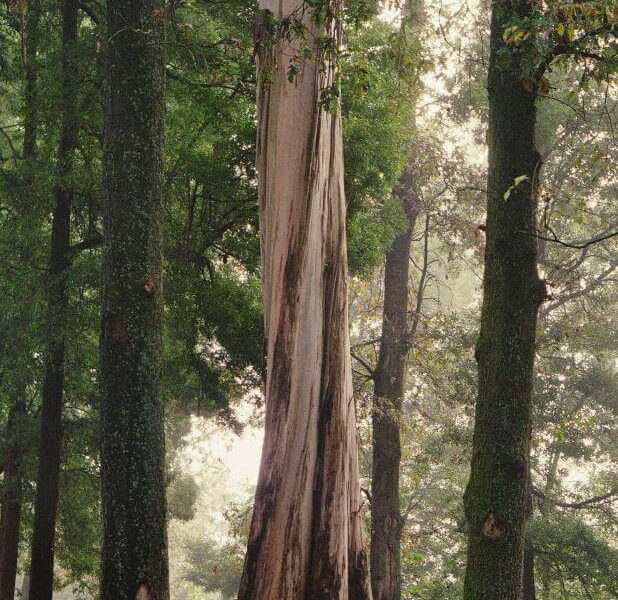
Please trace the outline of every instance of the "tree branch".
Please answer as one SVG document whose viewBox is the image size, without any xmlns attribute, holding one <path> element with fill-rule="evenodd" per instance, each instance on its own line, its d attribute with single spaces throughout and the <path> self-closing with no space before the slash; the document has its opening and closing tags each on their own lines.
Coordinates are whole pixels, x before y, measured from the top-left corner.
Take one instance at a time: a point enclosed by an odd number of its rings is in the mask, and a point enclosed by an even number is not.
<svg viewBox="0 0 618 600">
<path fill-rule="evenodd" d="M 562 508 L 575 509 L 585 509 L 608 500 L 613 501 L 614 497 L 618 495 L 618 487 L 614 488 L 608 493 L 577 502 L 566 502 L 551 498 L 550 498 L 537 488 L 533 486 L 531 488 L 531 493 L 537 497 L 554 505 Z"/>
</svg>

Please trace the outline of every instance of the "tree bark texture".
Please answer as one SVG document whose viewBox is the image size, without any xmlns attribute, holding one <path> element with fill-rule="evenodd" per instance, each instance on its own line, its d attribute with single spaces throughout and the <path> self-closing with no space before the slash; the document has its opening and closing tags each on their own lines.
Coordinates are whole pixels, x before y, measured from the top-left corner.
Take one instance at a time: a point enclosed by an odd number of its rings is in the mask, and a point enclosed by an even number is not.
<svg viewBox="0 0 618 600">
<path fill-rule="evenodd" d="M 374 600 L 401 600 L 401 535 L 403 520 L 400 509 L 399 482 L 401 454 L 401 412 L 405 386 L 405 366 L 410 344 L 409 295 L 409 274 L 410 254 L 414 229 L 419 210 L 418 199 L 414 189 L 414 175 L 409 166 L 401 180 L 396 195 L 400 198 L 406 217 L 406 230 L 396 237 L 386 257 L 384 279 L 384 300 L 382 334 L 377 367 L 374 373 L 374 395 L 372 411 L 373 448 L 372 461 L 371 512 L 371 581 Z"/>
<path fill-rule="evenodd" d="M 40 425 L 39 458 L 31 556 L 29 600 L 51 600 L 53 585 L 54 549 L 62 439 L 62 414 L 64 386 L 66 323 L 66 313 L 69 303 L 67 284 L 69 264 L 71 210 L 75 192 L 71 182 L 73 155 L 77 146 L 77 108 L 75 96 L 76 65 L 74 55 L 77 38 L 79 0 L 66 0 L 62 3 L 61 98 L 61 126 L 57 164 L 57 182 L 54 190 L 55 204 L 53 211 L 50 249 L 47 334 L 48 342 L 43 383 Z"/>
<path fill-rule="evenodd" d="M 266 407 L 265 438 L 246 559 L 239 594 L 239 600 L 368 600 L 371 596 L 366 554 L 363 545 L 354 402 L 352 388 L 348 329 L 347 268 L 341 122 L 340 110 L 328 112 L 320 104 L 320 91 L 335 84 L 335 68 L 324 56 L 319 69 L 314 59 L 304 59 L 293 83 L 287 77 L 290 57 L 299 53 L 298 39 L 257 45 L 260 74 L 258 105 L 258 163 L 267 375 L 265 385 Z M 256 26 L 256 40 L 264 40 L 262 25 L 272 15 L 281 19 L 298 7 L 296 0 L 262 0 Z M 339 24 L 330 16 L 318 28 L 338 45 L 342 39 Z M 313 36 L 316 32 L 309 11 L 303 17 Z M 329 14 L 336 14 L 340 6 L 332 2 Z"/>
<path fill-rule="evenodd" d="M 105 194 L 101 350 L 102 401 L 101 406 L 103 535 L 101 600 L 167 600 L 169 596 L 166 525 L 164 413 L 161 394 L 162 302 L 162 199 L 164 95 L 163 4 L 160 0 L 108 0 L 108 23 L 105 137 L 104 142 L 104 190 Z"/>
<path fill-rule="evenodd" d="M 522 600 L 523 563 L 528 486 L 532 383 L 537 313 L 545 294 L 544 285 L 537 276 L 537 244 L 534 235 L 536 219 L 538 174 L 541 159 L 535 147 L 536 92 L 522 81 L 517 54 L 510 66 L 498 62 L 502 47 L 509 53 L 502 39 L 502 31 L 515 13 L 524 17 L 533 7 L 529 2 L 501 0 L 492 6 L 489 78 L 489 165 L 484 287 L 480 334 L 476 350 L 479 375 L 479 383 L 470 478 L 464 500 L 469 529 L 468 555 L 464 589 L 464 600 Z"/>
<path fill-rule="evenodd" d="M 22 500 L 22 488 L 23 478 L 21 469 L 24 450 L 20 442 L 22 422 L 26 412 L 23 398 L 19 397 L 13 401 L 9 411 L 6 429 L 5 444 L 3 456 L 4 476 L 2 495 L 2 507 L 0 521 L 0 600 L 13 600 L 15 593 Z"/>
</svg>

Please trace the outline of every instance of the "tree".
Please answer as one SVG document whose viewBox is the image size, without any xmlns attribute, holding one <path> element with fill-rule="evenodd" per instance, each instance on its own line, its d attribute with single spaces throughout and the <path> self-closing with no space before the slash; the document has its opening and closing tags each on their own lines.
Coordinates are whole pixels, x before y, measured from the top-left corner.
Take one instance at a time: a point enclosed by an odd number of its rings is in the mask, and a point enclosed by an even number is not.
<svg viewBox="0 0 618 600">
<path fill-rule="evenodd" d="M 11 390 L 11 399 L 5 432 L 3 465 L 4 473 L 4 483 L 2 495 L 2 510 L 0 516 L 0 600 L 14 600 L 22 513 L 23 461 L 25 449 L 23 439 L 24 420 L 26 413 L 25 386 L 22 382 Z M 29 163 L 35 157 L 36 149 L 37 120 L 36 111 L 37 79 L 36 55 L 37 51 L 40 4 L 38 0 L 31 0 L 24 8 L 24 30 L 23 43 L 25 75 L 24 134 L 22 149 L 22 160 Z M 25 169 L 26 173 L 30 172 L 32 165 L 27 164 Z"/>
<path fill-rule="evenodd" d="M 464 599 L 519 599 L 522 593 L 525 526 L 528 501 L 532 385 L 537 315 L 540 304 L 549 298 L 546 282 L 537 276 L 537 237 L 541 237 L 537 225 L 538 183 L 542 160 L 535 146 L 536 102 L 550 88 L 546 78 L 553 63 L 570 56 L 583 57 L 601 65 L 584 69 L 585 80 L 606 78 L 615 67 L 601 39 L 613 30 L 612 18 L 604 3 L 593 4 L 587 14 L 577 18 L 575 12 L 562 10 L 561 6 L 536 7 L 520 1 L 506 1 L 492 5 L 488 83 L 489 101 L 488 136 L 489 156 L 484 290 L 480 334 L 476 349 L 479 377 L 471 474 L 465 496 L 465 506 L 469 529 L 468 559 L 464 593 Z M 536 35 L 538 24 L 546 28 L 547 36 Z"/>
<path fill-rule="evenodd" d="M 331 1 L 296 13 L 298 3 L 288 0 L 278 4 L 267 0 L 260 3 L 256 34 L 260 78 L 258 93 L 258 165 L 267 377 L 265 387 L 266 410 L 265 441 L 239 599 L 314 598 L 371 599 L 368 571 L 362 539 L 354 406 L 349 353 L 346 250 L 341 121 L 337 67 L 333 60 L 341 42 L 340 3 Z M 308 43 L 303 49 L 299 31 L 305 31 Z"/>
<path fill-rule="evenodd" d="M 163 31 L 164 9 L 156 0 L 109 0 L 108 5 L 108 23 L 105 139 L 104 144 L 104 227 L 101 356 L 102 399 L 101 404 L 102 445 L 101 462 L 103 525 L 101 596 L 104 600 L 166 600 L 169 596 L 166 531 L 164 414 L 161 395 L 162 327 L 162 219 L 164 83 Z"/>
<path fill-rule="evenodd" d="M 73 154 L 77 146 L 77 107 L 75 99 L 75 87 L 76 73 L 74 55 L 78 32 L 78 14 L 79 2 L 75 0 L 65 0 L 62 6 L 62 55 L 61 131 L 58 149 L 57 172 L 57 182 L 54 189 L 55 205 L 53 211 L 49 263 L 47 346 L 41 408 L 38 477 L 31 554 L 29 599 L 34 600 L 51 600 L 53 584 L 54 550 L 62 440 L 62 420 L 65 372 L 66 331 L 66 314 L 69 300 L 68 285 L 69 256 L 71 240 L 71 212 L 74 199 L 74 189 L 71 179 L 73 168 Z"/>
<path fill-rule="evenodd" d="M 382 332 L 377 367 L 373 373 L 374 385 L 374 396 L 372 414 L 373 447 L 371 501 L 371 575 L 374 600 L 396 600 L 401 597 L 401 533 L 403 522 L 400 507 L 399 473 L 401 457 L 401 413 L 405 387 L 406 359 L 413 334 L 413 323 L 409 318 L 409 290 L 408 286 L 410 255 L 414 229 L 419 210 L 414 171 L 411 165 L 402 178 L 396 193 L 401 199 L 407 221 L 405 231 L 396 237 L 386 257 L 384 272 L 384 299 Z M 422 289 L 419 289 L 419 298 L 422 303 Z M 421 307 L 417 305 L 416 314 Z"/>
<path fill-rule="evenodd" d="M 413 319 L 409 315 L 409 285 L 411 249 L 416 221 L 420 211 L 417 166 L 412 158 L 401 177 L 394 194 L 403 209 L 405 225 L 386 254 L 384 270 L 384 298 L 382 328 L 377 365 L 373 372 L 374 394 L 372 410 L 371 547 L 370 557 L 373 600 L 399 600 L 401 596 L 401 534 L 404 520 L 400 506 L 401 422 L 405 384 L 406 360 L 418 321 L 424 292 L 425 276 L 420 283 Z M 408 105 L 413 107 L 415 91 L 413 87 L 416 80 L 414 59 L 418 49 L 411 41 L 408 28 L 413 27 L 418 36 L 419 5 L 408 0 L 405 6 L 398 47 L 392 51 L 397 55 L 397 67 L 406 93 Z M 428 244 L 428 234 L 426 230 L 424 243 Z M 405 67 L 410 67 L 411 75 Z"/>
<path fill-rule="evenodd" d="M 522 575 L 531 417 L 531 400 L 537 311 L 545 296 L 544 284 L 537 275 L 537 244 L 531 233 L 536 230 L 537 189 L 540 158 L 534 144 L 534 129 L 536 120 L 535 91 L 524 84 L 516 56 L 509 65 L 499 61 L 506 45 L 502 34 L 513 14 L 529 15 L 531 8 L 526 2 L 504 2 L 493 5 L 490 38 L 488 147 L 489 155 L 485 267 L 481 329 L 476 351 L 479 374 L 479 383 L 470 479 L 465 494 L 465 506 L 469 529 L 468 559 L 464 590 L 464 600 L 518 600 L 522 593 Z"/>
</svg>

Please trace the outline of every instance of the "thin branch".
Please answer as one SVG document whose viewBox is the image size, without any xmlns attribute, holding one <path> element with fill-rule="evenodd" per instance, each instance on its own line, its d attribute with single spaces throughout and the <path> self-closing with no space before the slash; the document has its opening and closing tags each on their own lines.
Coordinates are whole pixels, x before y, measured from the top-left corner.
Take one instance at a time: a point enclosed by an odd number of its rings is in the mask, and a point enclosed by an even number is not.
<svg viewBox="0 0 618 600">
<path fill-rule="evenodd" d="M 565 247 L 575 249 L 584 249 L 590 246 L 613 238 L 618 236 L 618 231 L 613 231 L 596 236 L 588 240 L 579 242 L 567 242 L 559 239 L 557 235 L 547 224 L 545 227 L 550 233 L 552 237 L 543 236 L 537 231 L 533 233 L 523 231 L 522 233 L 536 238 L 542 240 L 558 244 Z"/>
<path fill-rule="evenodd" d="M 551 498 L 546 495 L 536 487 L 531 487 L 531 493 L 541 499 L 562 508 L 575 509 L 584 509 L 592 507 L 607 500 L 613 501 L 614 497 L 618 496 L 618 487 L 614 488 L 608 493 L 577 502 L 566 502 Z"/>
<path fill-rule="evenodd" d="M 375 373 L 375 368 L 373 367 L 366 361 L 352 350 L 351 351 L 351 355 L 360 365 L 364 367 L 371 378 L 373 378 Z"/>
</svg>

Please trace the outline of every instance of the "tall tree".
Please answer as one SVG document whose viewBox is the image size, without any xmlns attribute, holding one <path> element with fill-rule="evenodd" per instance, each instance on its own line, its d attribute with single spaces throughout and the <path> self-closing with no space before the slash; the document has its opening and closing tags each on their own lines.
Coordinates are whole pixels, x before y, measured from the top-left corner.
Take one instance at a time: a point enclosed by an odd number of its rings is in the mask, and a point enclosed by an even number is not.
<svg viewBox="0 0 618 600">
<path fill-rule="evenodd" d="M 163 26 L 165 11 L 159 0 L 108 0 L 108 23 L 105 137 L 104 142 L 104 237 L 101 344 L 102 420 L 102 462 L 103 534 L 101 599 L 109 600 L 167 600 L 169 593 L 166 538 L 164 413 L 161 395 L 162 295 L 162 214 L 164 86 Z"/>
<path fill-rule="evenodd" d="M 23 384 L 13 390 L 6 427 L 4 455 L 4 487 L 2 495 L 2 509 L 0 515 L 0 600 L 13 600 L 15 593 L 15 587 L 22 513 L 23 455 L 25 449 L 22 440 L 23 421 L 26 411 L 25 392 Z M 32 167 L 30 163 L 35 156 L 36 150 L 37 118 L 36 110 L 37 82 L 36 56 L 37 52 L 40 11 L 40 0 L 31 0 L 24 7 L 23 55 L 25 76 L 24 105 L 24 135 L 22 149 L 22 158 L 25 164 L 25 171 L 28 178 Z"/>
<path fill-rule="evenodd" d="M 372 410 L 372 432 L 371 541 L 371 581 L 374 600 L 397 600 L 401 598 L 401 534 L 403 523 L 400 507 L 399 479 L 401 456 L 401 414 L 405 385 L 406 358 L 410 347 L 412 331 L 409 316 L 409 263 L 414 229 L 419 211 L 418 195 L 415 189 L 415 175 L 410 165 L 400 181 L 396 195 L 400 198 L 406 217 L 405 230 L 397 236 L 386 256 L 384 272 L 384 298 L 382 331 L 377 366 L 373 373 L 374 385 L 374 396 Z M 419 299 L 423 294 L 419 288 Z"/>
<path fill-rule="evenodd" d="M 464 600 L 521 600 L 523 560 L 528 483 L 528 468 L 531 420 L 531 402 L 537 311 L 545 295 L 544 284 L 537 275 L 537 243 L 531 232 L 536 231 L 537 186 L 540 158 L 534 143 L 536 92 L 523 81 L 519 60 L 515 56 L 511 62 L 499 61 L 506 45 L 502 33 L 515 14 L 525 17 L 530 14 L 533 5 L 519 0 L 502 0 L 492 6 L 488 84 L 489 100 L 488 146 L 489 152 L 485 267 L 481 329 L 476 351 L 479 374 L 479 388 L 476 411 L 471 474 L 465 495 L 466 516 L 469 524 L 468 558 L 464 590 Z"/>
<path fill-rule="evenodd" d="M 255 31 L 259 66 L 258 117 L 258 165 L 267 376 L 265 385 L 266 407 L 265 438 L 246 559 L 239 594 L 239 600 L 316 599 L 362 600 L 371 598 L 367 561 L 363 546 L 354 403 L 352 390 L 348 328 L 347 269 L 341 123 L 337 70 L 332 58 L 341 43 L 340 2 L 325 2 L 299 13 L 296 0 L 261 0 Z M 290 23 L 294 32 L 304 28 L 308 35 L 285 35 Z M 302 50 L 304 36 L 309 52 Z"/>
<path fill-rule="evenodd" d="M 62 417 L 64 385 L 66 335 L 66 314 L 68 306 L 68 275 L 71 228 L 71 211 L 74 198 L 74 188 L 71 180 L 73 156 L 77 146 L 77 122 L 75 46 L 77 39 L 79 1 L 75 0 L 66 0 L 62 3 L 61 92 L 61 126 L 57 164 L 57 180 L 54 192 L 55 203 L 52 216 L 49 268 L 47 347 L 41 406 L 38 473 L 31 555 L 29 600 L 51 600 L 53 585 L 54 550 L 62 438 Z"/>
</svg>

